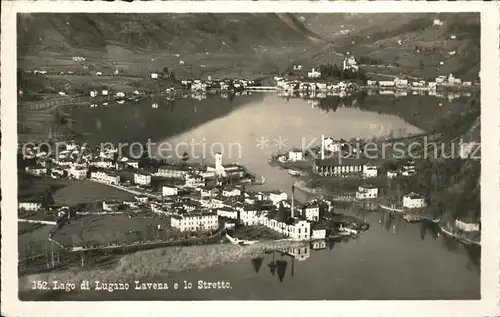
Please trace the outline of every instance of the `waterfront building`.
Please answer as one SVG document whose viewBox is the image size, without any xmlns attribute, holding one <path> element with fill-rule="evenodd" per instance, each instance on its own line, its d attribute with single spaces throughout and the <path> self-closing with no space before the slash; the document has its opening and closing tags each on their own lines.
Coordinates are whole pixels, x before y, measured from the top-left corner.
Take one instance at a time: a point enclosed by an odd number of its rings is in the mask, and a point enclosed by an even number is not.
<svg viewBox="0 0 500 317">
<path fill-rule="evenodd" d="M 368 199 L 377 198 L 378 196 L 378 188 L 368 184 L 366 184 L 358 187 L 358 189 L 356 193 L 356 199 Z"/>
<path fill-rule="evenodd" d="M 313 163 L 313 172 L 319 175 L 324 176 L 341 176 L 358 175 L 362 174 L 363 165 L 363 161 L 359 159 L 341 159 L 343 160 L 335 159 L 316 159 Z"/>
<path fill-rule="evenodd" d="M 416 208 L 422 208 L 426 207 L 426 203 L 424 197 L 422 197 L 422 196 L 412 192 L 408 194 L 403 197 L 403 207 L 411 209 Z"/>
<path fill-rule="evenodd" d="M 169 186 L 163 186 L 162 189 L 162 196 L 177 196 L 178 194 L 178 189 L 177 187 Z"/>
<path fill-rule="evenodd" d="M 42 208 L 42 204 L 40 202 L 28 201 L 20 201 L 18 204 L 18 209 L 26 211 L 37 211 L 41 209 Z"/>
<path fill-rule="evenodd" d="M 290 150 L 288 154 L 288 160 L 293 161 L 300 161 L 304 159 L 304 153 L 302 151 L 294 150 Z"/>
<path fill-rule="evenodd" d="M 312 229 L 311 238 L 313 240 L 324 240 L 326 237 L 326 228 L 324 227 L 319 227 L 319 226 Z"/>
<path fill-rule="evenodd" d="M 159 167 L 157 173 L 156 172 L 155 176 L 170 178 L 179 178 L 184 179 L 185 177 L 192 169 L 191 167 L 184 165 L 165 165 L 167 166 L 163 166 Z"/>
<path fill-rule="evenodd" d="M 91 172 L 91 179 L 100 182 L 108 184 L 112 184 L 117 185 L 120 183 L 120 176 L 110 173 L 102 171 L 94 171 L 96 172 Z"/>
<path fill-rule="evenodd" d="M 159 75 L 158 73 L 151 73 L 150 75 L 151 79 L 158 79 Z"/>
<path fill-rule="evenodd" d="M 363 166 L 363 177 L 366 178 L 376 178 L 378 175 L 378 168 L 375 166 L 371 164 L 366 164 L 364 165 Z"/>
<path fill-rule="evenodd" d="M 319 219 L 319 206 L 316 204 L 307 204 L 309 205 L 305 205 L 303 209 L 303 216 L 306 220 L 313 221 L 318 221 Z"/>
<path fill-rule="evenodd" d="M 140 185 L 146 186 L 150 186 L 151 184 L 151 176 L 150 174 L 142 173 L 134 173 L 134 183 Z"/>
<path fill-rule="evenodd" d="M 182 232 L 189 231 L 204 231 L 215 230 L 219 227 L 218 216 L 216 213 L 208 213 L 198 212 L 200 213 L 192 214 L 176 215 L 172 216 L 171 221 L 171 226 L 177 229 Z"/>
<path fill-rule="evenodd" d="M 455 225 L 457 228 L 458 229 L 467 232 L 475 232 L 480 231 L 480 225 L 479 223 L 463 221 L 458 219 L 455 220 Z"/>
<path fill-rule="evenodd" d="M 68 173 L 70 178 L 72 178 L 78 180 L 86 179 L 87 178 L 88 170 L 87 168 L 79 166 L 73 166 L 69 169 Z"/>
<path fill-rule="evenodd" d="M 305 220 L 295 219 L 291 218 L 288 222 L 280 222 L 277 220 L 264 217 L 260 221 L 263 225 L 277 232 L 285 235 L 294 240 L 310 240 L 311 234 L 310 226 L 310 222 Z"/>
</svg>

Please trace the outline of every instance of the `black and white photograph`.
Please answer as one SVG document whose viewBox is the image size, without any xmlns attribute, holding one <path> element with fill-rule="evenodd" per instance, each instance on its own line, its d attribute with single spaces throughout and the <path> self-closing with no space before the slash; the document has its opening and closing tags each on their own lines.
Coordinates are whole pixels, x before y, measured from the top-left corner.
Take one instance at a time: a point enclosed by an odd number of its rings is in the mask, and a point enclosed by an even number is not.
<svg viewBox="0 0 500 317">
<path fill-rule="evenodd" d="M 19 305 L 29 302 L 134 301 L 305 301 L 316 300 L 341 301 L 478 301 L 484 298 L 484 220 L 499 209 L 493 199 L 497 189 L 487 191 L 491 201 L 486 209 L 484 177 L 496 178 L 487 185 L 498 184 L 498 156 L 486 170 L 482 156 L 498 153 L 482 146 L 485 134 L 497 143 L 497 130 L 483 132 L 486 112 L 491 123 L 497 112 L 498 92 L 487 105 L 481 88 L 487 80 L 498 90 L 498 77 L 485 78 L 484 51 L 485 11 L 498 9 L 495 5 L 436 11 L 428 4 L 423 11 L 362 12 L 360 5 L 350 12 L 303 11 L 239 12 L 237 2 L 231 2 L 237 12 L 109 12 L 89 9 L 84 12 L 15 12 L 15 64 L 10 65 L 13 92 L 8 103 L 2 102 L 2 134 L 18 147 L 3 150 L 2 174 L 16 175 L 18 181 L 2 177 L 2 193 L 17 204 L 3 211 L 2 232 L 8 211 L 10 229 L 15 231 L 16 240 L 7 240 L 17 254 L 17 268 L 8 272 L 16 278 Z M 4 133 L 5 124 L 15 125 L 17 136 Z M 498 44 L 498 31 L 490 36 Z"/>
</svg>

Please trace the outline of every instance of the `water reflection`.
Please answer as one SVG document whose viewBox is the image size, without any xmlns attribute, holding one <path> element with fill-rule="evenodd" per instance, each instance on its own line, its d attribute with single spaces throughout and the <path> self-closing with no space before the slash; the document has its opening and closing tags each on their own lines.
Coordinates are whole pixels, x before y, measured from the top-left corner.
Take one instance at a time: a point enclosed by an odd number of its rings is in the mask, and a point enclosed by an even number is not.
<svg viewBox="0 0 500 317">
<path fill-rule="evenodd" d="M 465 245 L 455 239 L 445 235 L 441 235 L 439 226 L 432 222 L 424 221 L 417 223 L 408 223 L 396 214 L 388 212 L 380 212 L 380 220 L 378 221 L 383 229 L 391 234 L 402 234 L 405 232 L 414 232 L 419 234 L 419 240 L 425 240 L 428 236 L 435 240 L 440 238 L 445 249 L 451 252 L 462 252 L 468 257 L 467 266 L 467 270 L 473 270 L 478 274 L 480 271 L 480 247 L 472 245 Z M 334 252 L 338 243 L 349 243 L 350 239 L 344 240 L 326 239 L 328 240 L 319 240 L 298 246 L 268 252 L 267 254 L 271 256 L 267 265 L 272 276 L 278 275 L 280 282 L 283 282 L 287 266 L 291 265 L 290 275 L 293 277 L 297 270 L 300 271 L 301 265 L 295 266 L 315 257 L 316 252 L 322 253 L 323 251 Z M 265 257 L 256 257 L 251 260 L 253 266 L 256 273 L 257 273 Z"/>
</svg>

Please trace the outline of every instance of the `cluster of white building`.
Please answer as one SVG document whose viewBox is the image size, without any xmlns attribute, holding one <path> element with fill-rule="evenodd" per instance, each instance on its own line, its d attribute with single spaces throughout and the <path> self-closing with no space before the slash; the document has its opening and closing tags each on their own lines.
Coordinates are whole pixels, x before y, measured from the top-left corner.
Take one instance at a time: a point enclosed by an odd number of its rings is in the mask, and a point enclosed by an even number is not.
<svg viewBox="0 0 500 317">
<path fill-rule="evenodd" d="M 463 81 L 460 79 L 453 76 L 453 73 L 448 76 L 439 76 L 432 82 L 428 82 L 424 80 L 410 80 L 402 78 L 396 78 L 393 80 L 380 81 L 372 80 L 368 80 L 366 84 L 370 87 L 391 88 L 398 88 L 402 89 L 406 88 L 419 89 L 429 89 L 431 90 L 436 89 L 437 86 L 469 87 L 473 86 L 471 81 Z"/>
<path fill-rule="evenodd" d="M 286 79 L 282 77 L 276 76 L 274 79 L 279 92 L 310 92 L 308 93 L 316 92 L 345 92 L 355 88 L 355 83 L 348 81 L 341 81 L 337 83 L 330 83 L 309 81 L 291 80 Z M 312 78 L 319 78 L 317 77 L 309 77 Z"/>
</svg>

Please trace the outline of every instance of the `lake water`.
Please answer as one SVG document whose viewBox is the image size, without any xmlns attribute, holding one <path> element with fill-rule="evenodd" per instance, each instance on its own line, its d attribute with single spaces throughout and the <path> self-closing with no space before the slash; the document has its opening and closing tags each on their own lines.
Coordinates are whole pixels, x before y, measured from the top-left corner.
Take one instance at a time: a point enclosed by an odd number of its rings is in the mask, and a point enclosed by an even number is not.
<svg viewBox="0 0 500 317">
<path fill-rule="evenodd" d="M 175 274 L 166 278 L 161 276 L 151 277 L 150 281 L 190 281 L 195 285 L 197 280 L 229 281 L 233 288 L 229 291 L 187 291 L 110 293 L 105 295 L 89 295 L 88 299 L 216 299 L 248 299 L 252 300 L 283 299 L 480 299 L 479 248 L 464 246 L 451 239 L 437 233 L 438 229 L 428 224 L 409 224 L 399 218 L 393 218 L 381 212 L 366 212 L 363 216 L 372 226 L 356 240 L 331 244 L 320 250 L 305 248 L 306 260 L 300 261 L 278 254 L 264 255 L 252 261 L 245 261 L 193 272 Z M 176 101 L 174 105 L 160 105 L 158 109 L 151 108 L 151 101 L 100 108 L 76 108 L 68 110 L 76 121 L 74 128 L 84 132 L 87 142 L 143 142 L 149 138 L 156 143 L 165 142 L 173 146 L 194 141 L 206 145 L 205 150 L 199 144 L 190 154 L 193 158 L 197 154 L 204 154 L 204 163 L 212 162 L 212 152 L 224 152 L 224 163 L 238 162 L 257 175 L 266 177 L 265 188 L 290 191 L 293 180 L 285 171 L 269 166 L 266 161 L 270 155 L 303 144 L 318 143 L 322 134 L 336 138 L 370 137 L 391 134 L 398 136 L 423 131 L 400 117 L 370 110 L 370 98 L 364 99 L 361 106 L 351 101 L 347 107 L 335 105 L 334 111 L 326 111 L 301 99 L 283 99 L 274 94 L 255 94 L 229 100 L 215 97 L 200 101 L 189 99 Z M 408 103 L 417 102 L 422 106 L 420 116 L 434 113 L 436 107 L 442 107 L 443 101 L 425 96 L 424 101 L 412 97 L 412 101 L 387 99 L 387 104 L 397 108 L 393 113 L 404 113 Z M 272 273 L 268 264 L 276 259 L 287 262 Z M 386 109 L 383 99 L 378 98 L 376 102 Z M 262 137 L 268 142 L 263 144 L 256 141 Z M 451 105 L 446 101 L 444 107 Z M 283 142 L 278 146 L 280 138 Z"/>
</svg>

